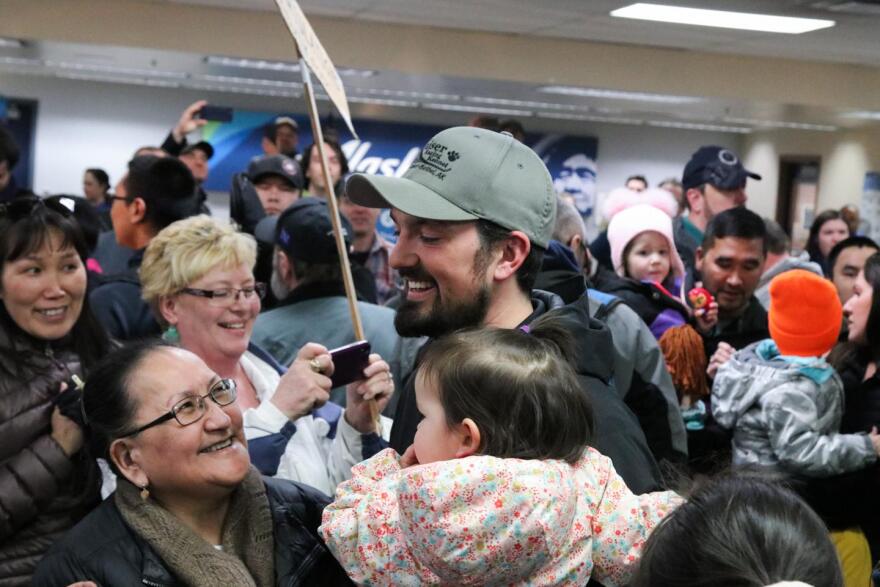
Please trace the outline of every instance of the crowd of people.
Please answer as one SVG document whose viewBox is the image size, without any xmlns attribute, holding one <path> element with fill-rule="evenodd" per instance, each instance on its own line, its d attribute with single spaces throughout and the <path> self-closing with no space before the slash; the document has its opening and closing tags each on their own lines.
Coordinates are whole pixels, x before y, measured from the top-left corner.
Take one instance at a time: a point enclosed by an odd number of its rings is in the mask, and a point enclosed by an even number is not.
<svg viewBox="0 0 880 587">
<path fill-rule="evenodd" d="M 637 173 L 605 199 L 606 228 L 591 243 L 575 205 L 556 191 L 544 162 L 525 144 L 522 125 L 485 119 L 437 133 L 402 177 L 349 173 L 344 153 L 331 134 L 324 142 L 332 185 L 327 185 L 315 144 L 299 152 L 297 121 L 281 116 L 265 126 L 261 153 L 231 182 L 229 220 L 211 215 L 204 189 L 214 146 L 188 138 L 203 125 L 201 100 L 186 108 L 160 147 L 138 148 L 114 189 L 101 168 L 85 170 L 82 195 L 37 196 L 0 178 L 0 585 L 575 585 L 635 586 L 764 585 L 869 586 L 880 551 L 880 508 L 872 497 L 878 485 L 880 314 L 880 250 L 847 211 L 818 213 L 802 254 L 779 225 L 748 210 L 747 181 L 760 179 L 728 148 L 702 145 L 684 165 L 682 175 L 653 188 Z M 350 382 L 333 383 L 348 356 L 334 350 L 356 341 L 350 305 L 357 307 L 370 349 Z M 347 299 L 329 197 L 339 197 L 341 237 L 347 247 L 357 301 Z M 390 209 L 398 238 L 392 246 L 375 229 L 380 209 Z M 0 163 L 10 171 L 19 157 L 15 145 L 0 127 Z"/>
</svg>

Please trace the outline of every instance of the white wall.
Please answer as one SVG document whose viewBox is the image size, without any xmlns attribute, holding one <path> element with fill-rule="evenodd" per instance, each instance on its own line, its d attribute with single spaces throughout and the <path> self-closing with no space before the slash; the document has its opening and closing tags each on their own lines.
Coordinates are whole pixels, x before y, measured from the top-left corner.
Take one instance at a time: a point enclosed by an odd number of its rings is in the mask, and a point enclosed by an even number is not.
<svg viewBox="0 0 880 587">
<path fill-rule="evenodd" d="M 35 146 L 34 190 L 40 193 L 80 193 L 82 172 L 89 167 L 103 167 L 116 183 L 135 149 L 142 145 L 159 145 L 185 106 L 199 98 L 206 97 L 218 103 L 244 108 L 282 111 L 303 109 L 303 102 L 260 97 L 201 94 L 181 90 L 24 76 L 0 73 L 0 94 L 10 97 L 35 99 L 39 102 Z M 675 130 L 640 126 L 524 119 L 523 124 L 530 130 L 590 135 L 598 137 L 598 191 L 605 192 L 622 185 L 627 176 L 638 173 L 646 176 L 653 185 L 670 176 L 679 176 L 691 153 L 704 144 L 718 144 L 738 149 L 740 135 Z M 443 125 L 460 124 L 469 117 L 465 114 L 402 109 L 392 114 L 395 121 Z M 367 116 L 354 105 L 354 116 Z"/>
</svg>

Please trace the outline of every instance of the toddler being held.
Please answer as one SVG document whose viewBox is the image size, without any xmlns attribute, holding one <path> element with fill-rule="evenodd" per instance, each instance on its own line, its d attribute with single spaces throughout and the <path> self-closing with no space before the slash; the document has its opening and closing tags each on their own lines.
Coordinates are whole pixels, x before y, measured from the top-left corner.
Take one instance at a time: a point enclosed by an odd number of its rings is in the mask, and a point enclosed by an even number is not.
<svg viewBox="0 0 880 587">
<path fill-rule="evenodd" d="M 567 330 L 550 315 L 535 321 L 530 328 L 463 331 L 429 343 L 416 376 L 416 402 L 423 417 L 412 445 L 401 458 L 389 449 L 354 467 L 352 479 L 338 486 L 336 500 L 325 509 L 320 531 L 330 549 L 355 582 L 373 585 L 478 584 L 585 585 L 592 574 L 607 586 L 627 584 L 649 532 L 682 499 L 670 491 L 637 496 L 630 492 L 607 458 L 588 446 L 593 426 L 590 401 L 582 390 L 569 360 L 573 348 Z"/>
</svg>

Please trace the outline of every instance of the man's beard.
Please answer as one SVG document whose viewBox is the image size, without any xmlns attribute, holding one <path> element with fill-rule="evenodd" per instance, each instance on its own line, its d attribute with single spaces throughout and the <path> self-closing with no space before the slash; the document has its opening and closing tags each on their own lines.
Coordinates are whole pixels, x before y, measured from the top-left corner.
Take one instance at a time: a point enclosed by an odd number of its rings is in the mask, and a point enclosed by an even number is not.
<svg viewBox="0 0 880 587">
<path fill-rule="evenodd" d="M 395 318 L 395 328 L 401 336 L 410 337 L 424 336 L 437 337 L 465 328 L 480 326 L 484 321 L 488 311 L 491 295 L 489 286 L 484 283 L 480 287 L 475 296 L 460 300 L 442 301 L 439 292 L 439 285 L 435 293 L 435 297 L 427 313 L 420 311 L 422 304 L 411 302 L 405 300 L 398 309 Z"/>
</svg>

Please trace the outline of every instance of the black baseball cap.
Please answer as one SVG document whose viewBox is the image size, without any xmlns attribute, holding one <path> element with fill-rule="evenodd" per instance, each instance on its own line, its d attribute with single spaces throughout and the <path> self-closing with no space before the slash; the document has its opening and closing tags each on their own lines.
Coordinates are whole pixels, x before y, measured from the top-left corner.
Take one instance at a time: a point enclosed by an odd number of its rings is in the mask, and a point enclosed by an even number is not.
<svg viewBox="0 0 880 587">
<path fill-rule="evenodd" d="M 210 160 L 214 154 L 214 149 L 212 145 L 206 141 L 200 141 L 193 144 L 189 144 L 184 147 L 181 151 L 181 155 L 190 153 L 195 150 L 200 150 L 204 152 L 206 156 L 206 158 Z"/>
<path fill-rule="evenodd" d="M 302 190 L 304 186 L 304 179 L 299 164 L 293 159 L 283 155 L 270 155 L 256 158 L 252 160 L 248 167 L 247 176 L 253 183 L 257 183 L 262 177 L 269 175 L 275 175 L 281 177 L 298 189 Z"/>
<path fill-rule="evenodd" d="M 726 148 L 718 146 L 701 146 L 692 156 L 684 168 L 682 186 L 685 191 L 707 183 L 721 190 L 731 190 L 745 186 L 747 178 L 761 179 L 760 175 L 744 168 L 736 154 L 732 151 Z"/>
<path fill-rule="evenodd" d="M 330 215 L 330 209 L 325 200 L 318 197 L 307 197 L 297 201 L 276 217 L 266 217 L 258 224 L 256 237 L 265 243 L 268 230 L 274 229 L 274 237 L 272 242 L 295 259 L 311 263 L 338 263 L 339 258 Z M 341 223 L 346 246 L 350 247 L 353 229 L 346 216 L 340 215 Z"/>
</svg>

